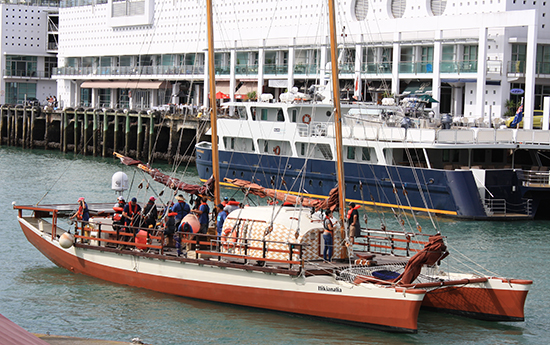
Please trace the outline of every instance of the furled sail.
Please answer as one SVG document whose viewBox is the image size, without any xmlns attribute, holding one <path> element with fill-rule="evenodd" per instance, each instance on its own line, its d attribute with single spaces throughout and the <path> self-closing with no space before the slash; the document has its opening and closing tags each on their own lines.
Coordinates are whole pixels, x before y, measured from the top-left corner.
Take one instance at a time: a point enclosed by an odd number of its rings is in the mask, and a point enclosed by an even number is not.
<svg viewBox="0 0 550 345">
<path fill-rule="evenodd" d="M 213 186 L 214 182 L 213 177 L 206 181 L 204 185 L 200 186 L 200 185 L 189 184 L 163 173 L 157 169 L 151 168 L 142 162 L 115 152 L 114 153 L 115 156 L 120 159 L 121 163 L 130 166 L 135 166 L 147 173 L 157 182 L 161 183 L 174 190 L 180 190 L 193 195 L 200 195 L 209 197 L 213 197 Z"/>
<path fill-rule="evenodd" d="M 224 181 L 232 184 L 237 187 L 242 189 L 245 194 L 252 194 L 264 198 L 268 197 L 277 200 L 293 205 L 300 205 L 306 207 L 311 207 L 316 210 L 325 209 L 329 209 L 334 210 L 338 204 L 338 188 L 333 188 L 330 192 L 328 198 L 323 200 L 312 198 L 302 197 L 268 188 L 266 188 L 258 184 L 252 182 L 239 179 L 230 179 L 226 178 Z"/>
</svg>

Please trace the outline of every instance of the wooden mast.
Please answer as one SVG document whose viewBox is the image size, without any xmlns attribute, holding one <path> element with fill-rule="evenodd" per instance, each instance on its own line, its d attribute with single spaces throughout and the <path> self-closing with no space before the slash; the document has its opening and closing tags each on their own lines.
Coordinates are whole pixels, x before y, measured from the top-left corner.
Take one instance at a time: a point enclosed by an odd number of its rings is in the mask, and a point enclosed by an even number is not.
<svg viewBox="0 0 550 345">
<path fill-rule="evenodd" d="M 213 25 L 212 4 L 212 0 L 207 0 L 207 19 L 208 41 L 208 69 L 209 91 L 210 94 L 209 99 L 211 111 L 210 113 L 211 131 L 212 172 L 214 180 L 214 205 L 218 205 L 221 201 L 220 194 L 220 183 L 219 164 L 218 147 L 217 124 L 217 112 L 214 64 L 214 44 Z"/>
<path fill-rule="evenodd" d="M 344 169 L 343 158 L 342 135 L 342 123 L 340 103 L 340 92 L 339 79 L 338 58 L 337 49 L 335 10 L 334 0 L 328 0 L 330 36 L 332 83 L 333 94 L 334 114 L 335 128 L 336 142 L 335 140 L 337 159 L 337 175 L 339 194 L 339 209 L 340 219 L 345 230 L 347 230 L 345 219 L 345 188 Z"/>
</svg>

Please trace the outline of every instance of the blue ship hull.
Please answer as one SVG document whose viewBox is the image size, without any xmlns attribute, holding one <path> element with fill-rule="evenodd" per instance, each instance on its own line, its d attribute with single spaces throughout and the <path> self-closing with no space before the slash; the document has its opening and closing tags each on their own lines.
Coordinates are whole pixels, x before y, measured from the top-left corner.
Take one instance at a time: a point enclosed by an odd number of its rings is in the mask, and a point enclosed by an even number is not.
<svg viewBox="0 0 550 345">
<path fill-rule="evenodd" d="M 447 170 L 390 166 L 350 162 L 345 162 L 344 167 L 346 178 L 346 200 L 369 206 L 387 208 L 398 208 L 420 212 L 429 212 L 451 217 L 474 219 L 496 219 L 487 215 L 472 172 L 468 170 Z M 331 161 L 311 159 L 296 158 L 229 151 L 220 151 L 219 155 L 221 180 L 237 178 L 254 182 L 266 187 L 311 197 L 328 197 L 330 190 L 337 185 L 335 163 Z M 196 161 L 199 176 L 203 181 L 212 176 L 211 168 L 212 164 L 211 149 L 197 148 Z M 512 190 L 509 179 L 495 179 L 495 189 L 500 191 L 499 196 L 518 203 L 521 197 L 504 191 Z M 525 214 L 521 216 L 522 220 L 530 216 Z M 510 175 L 515 173 L 510 170 Z"/>
</svg>

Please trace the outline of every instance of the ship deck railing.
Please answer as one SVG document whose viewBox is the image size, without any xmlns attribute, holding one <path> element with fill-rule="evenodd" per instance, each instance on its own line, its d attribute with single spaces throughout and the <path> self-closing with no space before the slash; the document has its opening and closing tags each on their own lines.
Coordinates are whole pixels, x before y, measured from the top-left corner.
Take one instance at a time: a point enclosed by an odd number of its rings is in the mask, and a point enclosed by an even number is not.
<svg viewBox="0 0 550 345">
<path fill-rule="evenodd" d="M 482 199 L 485 210 L 487 215 L 492 217 L 496 216 L 503 217 L 516 217 L 519 215 L 523 215 L 528 216 L 532 214 L 533 199 L 525 199 L 521 202 L 517 204 L 510 203 L 505 199 Z"/>
<path fill-rule="evenodd" d="M 138 227 L 112 224 L 107 216 L 108 222 L 94 221 L 84 222 L 75 220 L 72 234 L 74 238 L 74 246 L 115 250 L 129 250 L 148 254 L 152 253 L 169 258 L 183 256 L 188 252 L 193 252 L 195 256 L 199 254 L 204 257 L 215 258 L 219 261 L 236 259 L 247 267 L 254 262 L 262 267 L 268 264 L 288 265 L 287 269 L 292 275 L 304 270 L 303 250 L 306 244 L 275 241 L 271 240 L 234 237 L 221 238 L 217 235 L 181 232 L 176 232 L 174 246 L 167 246 L 166 241 L 168 237 L 162 227 L 158 228 Z M 72 231 L 61 228 L 58 223 L 60 209 L 38 206 L 14 206 L 19 212 L 19 218 L 23 218 L 33 226 L 51 237 L 52 241 L 59 238 L 62 233 Z M 270 257 L 270 253 L 289 255 L 287 259 L 279 259 Z M 23 210 L 29 210 L 34 212 L 33 216 L 23 217 Z M 288 249 L 269 248 L 276 244 L 288 246 Z M 247 254 L 252 250 L 261 252 L 260 256 Z M 278 265 L 279 273 L 286 272 Z M 231 253 L 236 249 L 240 249 L 240 253 Z M 141 236 L 139 231 L 144 231 L 145 235 Z M 178 241 L 180 248 L 178 252 Z"/>
<path fill-rule="evenodd" d="M 440 144 L 524 144 L 542 146 L 550 146 L 550 131 L 506 128 L 453 127 L 449 129 L 437 128 L 410 128 L 406 129 L 399 126 L 387 126 L 383 124 L 364 121 L 359 123 L 342 125 L 342 137 L 348 139 L 399 142 L 410 142 Z M 297 132 L 300 137 L 320 137 L 335 138 L 335 131 L 333 123 L 315 121 L 308 124 L 302 123 L 297 123 Z"/>
<path fill-rule="evenodd" d="M 363 228 L 361 231 L 361 235 L 354 238 L 354 250 L 376 254 L 395 255 L 399 255 L 407 257 L 421 250 L 428 242 L 427 240 L 428 234 L 408 232 L 390 231 L 381 229 Z"/>
<path fill-rule="evenodd" d="M 518 172 L 518 176 L 523 186 L 534 187 L 550 188 L 550 171 L 527 170 L 523 170 Z"/>
</svg>

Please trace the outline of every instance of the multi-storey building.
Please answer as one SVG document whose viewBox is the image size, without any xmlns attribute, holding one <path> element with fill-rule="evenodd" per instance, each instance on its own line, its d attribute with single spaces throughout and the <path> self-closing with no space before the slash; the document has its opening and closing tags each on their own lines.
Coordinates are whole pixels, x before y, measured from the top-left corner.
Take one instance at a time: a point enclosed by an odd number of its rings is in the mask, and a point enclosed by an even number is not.
<svg viewBox="0 0 550 345">
<path fill-rule="evenodd" d="M 547 14 L 550 4 L 543 0 L 342 0 L 337 2 L 338 9 L 337 20 L 341 29 L 340 60 L 342 91 L 359 94 L 363 100 L 378 101 L 386 94 L 428 93 L 440 103 L 432 103 L 433 112 L 484 118 L 502 116 L 507 99 L 518 101 L 521 96 L 510 94 L 511 89 L 524 89 L 526 114 L 542 107 L 543 96 L 550 94 L 550 35 Z M 55 71 L 59 97 L 65 106 L 148 107 L 168 103 L 206 103 L 208 98 L 205 7 L 202 2 L 186 0 L 66 0 L 61 3 L 59 30 L 59 66 Z M 233 99 L 264 93 L 279 94 L 292 86 L 305 87 L 326 81 L 328 59 L 327 4 L 319 0 L 285 1 L 259 0 L 214 1 L 216 54 L 215 59 L 217 90 Z"/>
<path fill-rule="evenodd" d="M 28 0 L 24 1 L 6 0 L 0 4 L 2 19 L 0 26 L 2 34 L 1 39 L 1 72 L 2 80 L 0 92 L 0 104 L 20 104 L 26 101 L 36 101 L 43 102 L 50 96 L 55 96 L 57 92 L 56 81 L 51 78 L 53 69 L 57 66 L 57 33 L 59 0 Z"/>
</svg>

